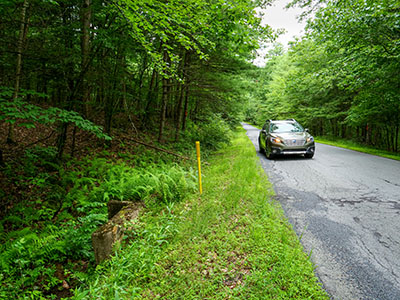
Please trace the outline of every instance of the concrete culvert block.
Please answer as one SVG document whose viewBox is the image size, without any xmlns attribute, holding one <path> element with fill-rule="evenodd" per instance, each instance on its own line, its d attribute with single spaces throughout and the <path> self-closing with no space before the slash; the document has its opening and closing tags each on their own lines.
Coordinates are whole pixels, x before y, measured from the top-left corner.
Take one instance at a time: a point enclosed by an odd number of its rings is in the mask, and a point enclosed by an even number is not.
<svg viewBox="0 0 400 300">
<path fill-rule="evenodd" d="M 129 204 L 125 206 L 121 206 L 119 212 L 114 215 L 107 223 L 103 225 L 95 231 L 92 235 L 92 243 L 95 255 L 96 263 L 98 264 L 105 260 L 109 258 L 113 251 L 113 247 L 117 242 L 121 242 L 125 232 L 130 229 L 129 226 L 124 225 L 131 222 L 139 216 L 139 212 L 143 207 L 143 203 L 135 203 L 124 201 Z"/>
<path fill-rule="evenodd" d="M 133 203 L 130 201 L 125 201 L 111 200 L 107 203 L 108 213 L 108 219 L 112 219 L 123 207 L 131 205 Z"/>
</svg>

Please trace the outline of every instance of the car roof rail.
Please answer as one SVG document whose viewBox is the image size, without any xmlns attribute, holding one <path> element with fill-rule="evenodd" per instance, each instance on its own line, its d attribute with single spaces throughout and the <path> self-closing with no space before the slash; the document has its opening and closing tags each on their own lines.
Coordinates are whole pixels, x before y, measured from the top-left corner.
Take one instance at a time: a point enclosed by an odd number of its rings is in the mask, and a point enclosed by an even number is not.
<svg viewBox="0 0 400 300">
<path fill-rule="evenodd" d="M 290 119 L 286 119 L 286 121 L 292 121 L 296 122 L 296 120 L 292 118 L 288 118 Z"/>
</svg>

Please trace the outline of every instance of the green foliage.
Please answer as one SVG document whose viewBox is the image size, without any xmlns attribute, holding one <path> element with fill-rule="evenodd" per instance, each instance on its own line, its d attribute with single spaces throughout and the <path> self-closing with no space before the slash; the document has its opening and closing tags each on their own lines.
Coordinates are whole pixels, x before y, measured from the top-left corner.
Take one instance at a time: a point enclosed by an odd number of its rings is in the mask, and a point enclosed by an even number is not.
<svg viewBox="0 0 400 300">
<path fill-rule="evenodd" d="M 255 14 L 255 8 L 265 5 L 267 1 L 251 1 L 247 0 L 233 1 L 217 1 L 191 0 L 189 1 L 175 1 L 171 3 L 166 3 L 159 1 L 113 1 L 113 3 L 130 25 L 130 35 L 149 53 L 152 58 L 163 70 L 164 76 L 176 75 L 177 67 L 176 62 L 182 59 L 176 49 L 183 48 L 194 53 L 201 59 L 208 59 L 210 54 L 217 49 L 220 43 L 224 43 L 224 47 L 229 47 L 229 53 L 246 56 L 258 47 L 259 40 L 272 35 L 271 28 L 261 25 L 261 19 Z M 153 39 L 160 42 L 163 51 L 160 51 L 158 43 L 149 42 L 148 32 Z M 162 56 L 167 52 L 173 64 L 168 63 Z M 215 12 L 211 15 L 207 12 Z"/>
<path fill-rule="evenodd" d="M 60 239 L 63 232 L 54 226 L 48 226 L 40 235 L 28 228 L 19 231 L 13 232 L 5 237 L 5 242 L 0 249 L 0 277 L 4 277 L 0 291 L 0 294 L 7 295 L 9 299 L 13 297 L 17 298 L 23 295 L 27 296 L 29 292 L 21 290 L 38 284 L 42 285 L 44 291 L 49 290 L 57 285 L 61 282 L 54 276 L 55 268 L 48 265 L 55 261 L 62 261 L 66 256 L 66 240 Z"/>
<path fill-rule="evenodd" d="M 91 132 L 108 141 L 113 129 L 126 132 L 134 128 L 154 128 L 175 123 L 175 128 L 183 128 L 183 116 L 198 124 L 218 114 L 232 126 L 237 125 L 241 118 L 243 103 L 242 94 L 237 87 L 240 82 L 236 76 L 243 68 L 247 68 L 260 42 L 270 39 L 275 35 L 269 26 L 263 24 L 257 8 L 269 6 L 271 0 L 231 0 L 147 1 L 143 0 L 133 1 L 90 1 L 88 7 L 77 0 L 62 2 L 51 0 L 30 1 L 26 12 L 29 20 L 22 43 L 22 71 L 19 77 L 20 87 L 17 100 L 12 104 L 14 89 L 6 88 L 0 92 L 0 121 L 17 124 L 32 129 L 40 122 L 52 128 L 58 126 L 57 151 L 61 159 L 65 147 L 75 150 L 76 130 L 67 130 L 66 123 Z M 23 1 L 6 1 L 2 9 L 4 18 L 1 28 L 4 38 L 0 47 L 4 55 L 0 57 L 0 64 L 4 70 L 0 79 L 0 86 L 9 87 L 15 86 L 16 55 L 21 51 L 15 41 L 20 29 L 22 6 Z M 166 108 L 168 121 L 160 120 L 160 109 L 164 110 L 163 101 L 167 103 Z M 88 120 L 104 125 L 106 136 L 101 128 Z"/>
<path fill-rule="evenodd" d="M 224 147 L 230 143 L 231 136 L 232 130 L 227 122 L 222 119 L 220 115 L 216 115 L 208 118 L 202 122 L 197 124 L 195 123 L 189 123 L 189 127 L 187 131 L 183 134 L 183 141 L 180 143 L 184 148 L 193 149 L 196 141 L 200 141 L 200 144 L 204 153 L 208 153 Z"/>
<path fill-rule="evenodd" d="M 155 264 L 164 254 L 163 250 L 167 247 L 171 239 L 176 235 L 179 218 L 173 211 L 175 206 L 171 203 L 159 213 L 155 215 L 150 212 L 144 215 L 140 218 L 140 222 L 133 224 L 134 228 L 134 237 L 127 236 L 127 239 L 134 238 L 133 242 L 126 245 L 116 253 L 114 257 L 109 261 L 98 266 L 95 273 L 85 281 L 85 285 L 75 291 L 74 299 L 104 299 L 127 298 L 132 299 L 139 296 L 141 289 L 134 284 L 136 282 L 148 282 L 151 278 L 151 274 L 155 268 Z"/>
<path fill-rule="evenodd" d="M 263 95 L 258 92 L 253 92 L 255 100 L 249 104 L 246 119 L 260 125 L 268 118 L 295 118 L 317 135 L 330 135 L 343 138 L 353 139 L 371 146 L 395 152 L 399 152 L 400 136 L 400 100 L 397 88 L 400 83 L 396 73 L 400 66 L 399 30 L 399 3 L 391 1 L 329 1 L 319 0 L 311 1 L 295 0 L 292 5 L 297 4 L 315 11 L 315 15 L 308 23 L 308 36 L 292 44 L 290 49 L 286 53 L 270 58 L 264 70 L 265 75 L 259 75 L 266 83 L 264 89 L 257 88 L 258 91 L 264 91 Z"/>
<path fill-rule="evenodd" d="M 82 117 L 77 113 L 73 111 L 69 111 L 54 107 L 44 109 L 39 106 L 25 102 L 19 98 L 11 102 L 8 98 L 10 91 L 9 89 L 3 89 L 0 93 L 0 121 L 4 121 L 13 124 L 20 120 L 23 121 L 18 123 L 18 125 L 28 128 L 36 128 L 35 123 L 48 124 L 52 124 L 56 122 L 71 123 L 83 130 L 89 131 L 96 135 L 98 138 L 102 138 L 107 140 L 111 140 L 111 137 L 103 133 L 102 127 L 98 126 Z M 24 93 L 26 95 L 44 96 L 45 95 L 29 91 Z"/>
<path fill-rule="evenodd" d="M 63 276 L 56 274 L 55 264 L 64 264 L 63 271 L 71 277 L 72 282 L 85 280 L 86 276 L 72 265 L 65 263 L 70 262 L 86 261 L 93 269 L 94 257 L 90 235 L 101 225 L 107 221 L 107 213 L 106 204 L 109 199 L 134 201 L 141 200 L 154 210 L 167 204 L 173 208 L 173 203 L 180 201 L 196 188 L 193 172 L 185 170 L 178 165 L 164 164 L 156 165 L 150 161 L 141 168 L 133 168 L 120 161 L 115 162 L 99 157 L 87 157 L 78 162 L 71 163 L 65 168 L 58 166 L 50 172 L 43 172 L 43 167 L 47 168 L 47 164 L 55 154 L 54 149 L 36 148 L 27 152 L 26 163 L 19 169 L 7 169 L 9 175 L 30 187 L 35 187 L 35 193 L 44 198 L 15 204 L 10 214 L 0 221 L 0 243 L 0 277 L 2 281 L 0 288 L 0 295 L 8 295 L 5 297 L 34 297 L 38 299 L 52 293 L 61 286 Z M 149 238 L 160 246 L 174 233 L 173 224 L 167 223 L 166 228 L 147 228 Z M 141 158 L 132 157 L 133 161 Z"/>
<path fill-rule="evenodd" d="M 117 165 L 110 168 L 104 179 L 104 183 L 97 191 L 103 195 L 103 199 L 107 201 L 111 199 L 135 201 L 156 202 L 163 202 L 168 203 L 182 200 L 186 194 L 194 189 L 193 180 L 193 174 L 189 174 L 177 165 L 164 165 L 152 166 L 145 169 L 130 168 L 126 166 Z"/>
<path fill-rule="evenodd" d="M 134 240 L 129 246 L 116 253 L 112 260 L 98 267 L 96 274 L 85 281 L 86 285 L 75 291 L 74 299 L 153 299 L 157 298 L 186 299 L 328 299 L 313 272 L 313 266 L 287 221 L 279 205 L 270 200 L 272 191 L 264 173 L 258 164 L 254 150 L 245 133 L 235 134 L 233 144 L 210 157 L 210 165 L 205 168 L 204 192 L 202 196 L 195 195 L 186 201 L 169 206 L 160 211 L 145 214 L 134 226 Z"/>
</svg>

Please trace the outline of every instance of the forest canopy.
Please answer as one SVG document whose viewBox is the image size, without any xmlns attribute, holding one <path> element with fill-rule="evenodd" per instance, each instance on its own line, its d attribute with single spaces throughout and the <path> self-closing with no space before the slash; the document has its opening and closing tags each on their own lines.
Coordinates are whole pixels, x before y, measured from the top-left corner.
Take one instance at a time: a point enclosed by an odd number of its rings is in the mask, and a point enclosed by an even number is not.
<svg viewBox="0 0 400 300">
<path fill-rule="evenodd" d="M 163 141 L 165 122 L 176 127 L 175 141 L 179 139 L 182 130 L 186 129 L 188 121 L 202 120 L 211 117 L 234 123 L 239 119 L 240 96 L 229 75 L 251 66 L 250 62 L 260 42 L 273 38 L 274 32 L 267 26 L 262 26 L 256 8 L 266 6 L 270 1 L 249 0 L 231 1 L 214 0 L 210 1 L 122 1 L 112 0 L 102 1 L 80 0 L 57 1 L 49 0 L 5 0 L 1 6 L 0 43 L 1 58 L 0 87 L 1 120 L 9 124 L 7 142 L 13 143 L 14 123 L 27 127 L 34 127 L 38 119 L 57 124 L 58 128 L 54 143 L 57 148 L 58 158 L 62 157 L 65 146 L 75 148 L 76 127 L 98 134 L 98 124 L 104 128 L 104 137 L 112 137 L 114 124 L 131 123 L 130 128 L 158 128 L 158 142 Z M 52 106 L 62 110 L 64 119 L 48 112 Z M 90 123 L 77 122 L 70 112 L 75 112 Z M 29 113 L 23 108 L 29 104 Z"/>
<path fill-rule="evenodd" d="M 289 50 L 277 56 L 270 56 L 263 74 L 256 72 L 264 84 L 256 93 L 262 89 L 261 96 L 254 95 L 247 118 L 260 124 L 268 118 L 283 118 L 294 117 L 300 120 L 316 135 L 328 135 L 355 140 L 375 147 L 397 152 L 399 148 L 400 104 L 400 47 L 400 2 L 377 0 L 369 1 L 299 1 L 293 1 L 292 5 L 299 5 L 307 9 L 309 18 L 307 24 L 307 33 L 303 38 L 292 43 Z"/>
</svg>

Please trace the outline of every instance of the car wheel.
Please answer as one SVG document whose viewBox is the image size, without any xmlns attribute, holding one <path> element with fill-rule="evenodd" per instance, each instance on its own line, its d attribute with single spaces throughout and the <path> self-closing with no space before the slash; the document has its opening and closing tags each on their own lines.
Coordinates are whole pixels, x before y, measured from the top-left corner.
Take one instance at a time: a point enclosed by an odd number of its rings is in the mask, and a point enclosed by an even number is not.
<svg viewBox="0 0 400 300">
<path fill-rule="evenodd" d="M 303 156 L 306 158 L 311 159 L 314 155 L 314 153 L 307 153 Z"/>
<path fill-rule="evenodd" d="M 260 140 L 260 136 L 259 138 L 258 140 L 259 150 L 260 153 L 265 153 L 265 149 L 262 148 Z"/>
<path fill-rule="evenodd" d="M 274 156 L 271 152 L 269 152 L 266 150 L 265 152 L 267 159 L 271 159 L 275 157 Z"/>
</svg>

